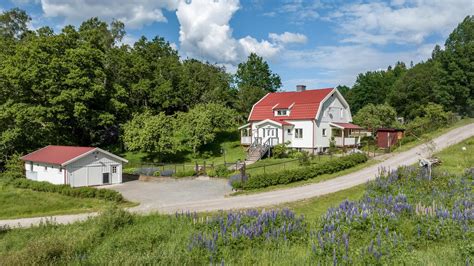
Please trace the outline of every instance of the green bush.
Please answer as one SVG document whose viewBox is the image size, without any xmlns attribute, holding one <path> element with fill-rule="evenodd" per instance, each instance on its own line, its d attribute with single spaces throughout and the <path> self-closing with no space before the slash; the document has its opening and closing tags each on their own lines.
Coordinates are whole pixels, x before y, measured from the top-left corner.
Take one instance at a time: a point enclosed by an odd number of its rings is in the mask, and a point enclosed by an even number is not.
<svg viewBox="0 0 474 266">
<path fill-rule="evenodd" d="M 178 177 L 188 177 L 196 175 L 196 172 L 193 170 L 185 170 L 183 171 L 179 171 L 175 173 L 175 176 Z"/>
<path fill-rule="evenodd" d="M 116 230 L 125 226 L 133 223 L 133 215 L 130 213 L 116 206 L 110 206 L 100 213 L 100 215 L 93 221 L 99 226 L 101 234 L 112 232 Z"/>
<path fill-rule="evenodd" d="M 123 173 L 130 174 L 135 174 L 137 170 L 137 168 L 125 168 L 124 170 L 123 168 Z"/>
<path fill-rule="evenodd" d="M 368 160 L 367 156 L 364 154 L 354 154 L 342 157 L 327 162 L 317 163 L 311 166 L 303 168 L 291 170 L 287 170 L 275 173 L 260 174 L 249 178 L 246 183 L 237 185 L 247 190 L 261 188 L 281 184 L 286 184 L 298 181 L 305 180 L 316 177 L 320 175 L 333 173 L 353 167 Z M 239 188 L 234 186 L 235 189 Z"/>
<path fill-rule="evenodd" d="M 225 165 L 219 165 L 215 167 L 216 175 L 218 177 L 225 177 L 229 175 L 229 174 L 233 172 L 233 171 L 228 169 Z"/>
<path fill-rule="evenodd" d="M 210 169 L 206 171 L 207 175 L 207 176 L 212 177 L 216 177 L 217 175 L 216 170 L 211 168 L 212 169 Z"/>
<path fill-rule="evenodd" d="M 272 149 L 272 156 L 275 158 L 284 158 L 288 157 L 288 149 L 287 145 L 290 143 L 288 141 L 287 143 L 275 145 Z"/>
<path fill-rule="evenodd" d="M 122 196 L 119 192 L 107 189 L 100 189 L 89 187 L 72 188 L 68 185 L 57 185 L 46 182 L 41 182 L 25 179 L 27 178 L 10 178 L 7 182 L 7 184 L 17 188 L 30 189 L 34 191 L 56 193 L 68 196 L 82 198 L 94 198 L 101 199 L 109 201 L 117 202 L 121 202 L 124 200 Z"/>
<path fill-rule="evenodd" d="M 24 162 L 19 158 L 22 157 L 18 154 L 13 154 L 7 161 L 5 165 L 5 170 L 0 177 L 5 178 L 20 178 L 24 177 Z"/>
</svg>

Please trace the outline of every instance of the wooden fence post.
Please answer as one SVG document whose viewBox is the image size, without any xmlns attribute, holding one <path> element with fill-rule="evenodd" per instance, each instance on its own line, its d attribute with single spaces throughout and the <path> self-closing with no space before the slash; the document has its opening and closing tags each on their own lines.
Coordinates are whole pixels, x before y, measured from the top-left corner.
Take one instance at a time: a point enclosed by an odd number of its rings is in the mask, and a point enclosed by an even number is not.
<svg viewBox="0 0 474 266">
<path fill-rule="evenodd" d="M 244 181 L 244 177 L 246 173 L 246 164 L 244 160 L 243 166 L 240 168 L 241 176 L 241 183 L 245 182 Z"/>
<path fill-rule="evenodd" d="M 204 161 L 203 164 L 203 172 L 206 173 L 206 161 Z"/>
<path fill-rule="evenodd" d="M 198 163 L 199 162 L 195 161 L 195 172 L 197 173 L 199 171 L 198 167 Z"/>
</svg>

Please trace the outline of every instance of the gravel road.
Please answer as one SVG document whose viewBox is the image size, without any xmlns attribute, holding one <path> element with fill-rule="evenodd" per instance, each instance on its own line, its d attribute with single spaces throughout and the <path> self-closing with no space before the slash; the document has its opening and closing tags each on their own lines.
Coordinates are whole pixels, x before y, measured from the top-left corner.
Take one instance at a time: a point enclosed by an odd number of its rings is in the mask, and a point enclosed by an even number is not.
<svg viewBox="0 0 474 266">
<path fill-rule="evenodd" d="M 194 211 L 198 212 L 235 209 L 260 207 L 301 200 L 335 192 L 353 187 L 367 182 L 375 178 L 380 168 L 393 169 L 403 165 L 408 165 L 416 163 L 422 156 L 426 156 L 427 152 L 425 145 L 420 145 L 407 151 L 393 154 L 385 160 L 375 165 L 360 170 L 356 172 L 318 183 L 255 194 L 205 200 L 162 205 L 156 207 L 144 206 L 137 206 L 128 210 L 138 213 L 148 213 L 156 211 L 164 213 L 173 213 L 176 211 Z M 96 213 L 88 213 L 90 214 L 67 215 L 57 216 L 50 218 L 44 217 L 30 218 L 11 220 L 0 220 L 0 226 L 7 225 L 13 227 L 25 227 L 37 224 L 46 219 L 52 219 L 58 223 L 64 224 L 87 219 L 87 217 L 96 215 Z M 474 135 L 474 123 L 452 130 L 433 140 L 436 145 L 436 149 L 440 150 L 457 143 Z"/>
</svg>

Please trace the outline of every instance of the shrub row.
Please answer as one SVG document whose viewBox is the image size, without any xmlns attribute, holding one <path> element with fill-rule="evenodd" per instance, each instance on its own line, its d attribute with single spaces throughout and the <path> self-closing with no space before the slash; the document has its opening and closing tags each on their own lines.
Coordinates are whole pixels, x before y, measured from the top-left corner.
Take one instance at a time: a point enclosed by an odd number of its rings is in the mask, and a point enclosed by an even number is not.
<svg viewBox="0 0 474 266">
<path fill-rule="evenodd" d="M 87 187 L 73 188 L 68 185 L 57 185 L 46 182 L 41 182 L 25 179 L 27 178 L 13 178 L 8 180 L 7 184 L 17 188 L 30 189 L 34 191 L 55 193 L 67 196 L 75 197 L 80 198 L 94 198 L 106 200 L 116 202 L 121 202 L 124 200 L 122 196 L 119 192 L 113 190 L 107 189 L 99 189 L 91 187 Z"/>
<path fill-rule="evenodd" d="M 186 177 L 195 176 L 197 174 L 196 171 L 192 170 L 186 170 L 182 171 L 177 171 L 174 175 L 174 176 L 179 177 Z"/>
<path fill-rule="evenodd" d="M 238 182 L 232 182 L 232 186 L 237 189 L 240 188 L 247 190 L 261 188 L 281 184 L 286 184 L 298 181 L 305 180 L 325 174 L 330 174 L 350 168 L 367 161 L 368 159 L 365 154 L 354 154 L 342 157 L 327 162 L 317 163 L 311 166 L 297 169 L 281 171 L 282 172 L 261 174 L 251 176 L 243 185 Z"/>
</svg>

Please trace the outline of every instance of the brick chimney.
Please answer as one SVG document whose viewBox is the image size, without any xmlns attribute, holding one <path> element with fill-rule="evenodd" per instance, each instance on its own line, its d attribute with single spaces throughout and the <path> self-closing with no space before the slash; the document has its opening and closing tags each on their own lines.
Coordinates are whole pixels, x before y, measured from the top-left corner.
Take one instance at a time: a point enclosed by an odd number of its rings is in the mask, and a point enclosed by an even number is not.
<svg viewBox="0 0 474 266">
<path fill-rule="evenodd" d="M 297 92 L 301 92 L 306 90 L 306 85 L 296 85 L 296 90 Z"/>
</svg>

